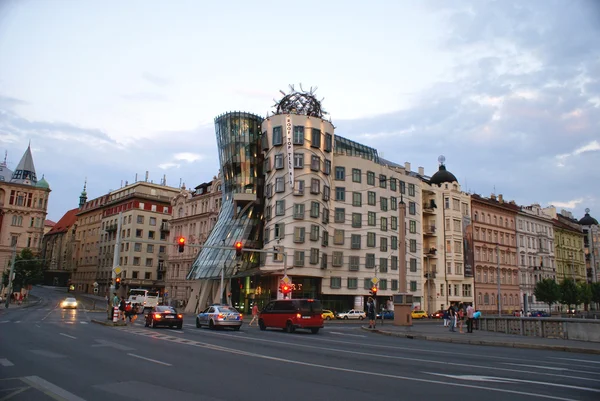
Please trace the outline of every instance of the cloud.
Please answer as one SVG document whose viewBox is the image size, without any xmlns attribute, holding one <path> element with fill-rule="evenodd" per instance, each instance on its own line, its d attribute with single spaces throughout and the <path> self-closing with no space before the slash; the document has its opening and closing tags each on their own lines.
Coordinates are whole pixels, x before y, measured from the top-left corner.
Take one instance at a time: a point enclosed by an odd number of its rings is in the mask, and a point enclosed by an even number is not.
<svg viewBox="0 0 600 401">
<path fill-rule="evenodd" d="M 577 199 L 575 199 L 568 201 L 564 202 L 560 202 L 556 201 L 550 202 L 550 206 L 551 205 L 558 208 L 574 209 L 575 208 L 585 200 L 581 198 Z"/>
<path fill-rule="evenodd" d="M 27 105 L 29 103 L 25 101 L 17 98 L 6 96 L 0 94 L 0 109 L 3 109 L 12 110 L 17 106 L 23 105 Z"/>
<path fill-rule="evenodd" d="M 173 168 L 178 168 L 182 165 L 176 163 L 172 163 L 168 162 L 169 163 L 162 163 L 157 166 L 161 169 L 166 170 Z"/>
<path fill-rule="evenodd" d="M 154 92 L 139 92 L 135 93 L 121 95 L 122 98 L 129 100 L 141 101 L 156 102 L 166 102 L 168 99 L 166 95 Z"/>
<path fill-rule="evenodd" d="M 185 161 L 191 163 L 202 159 L 203 157 L 202 155 L 188 152 L 184 152 L 182 153 L 178 153 L 174 155 L 175 160 L 180 160 Z"/>
<path fill-rule="evenodd" d="M 147 72 L 142 73 L 142 78 L 151 83 L 157 86 L 163 87 L 169 85 L 170 81 L 166 78 Z"/>
<path fill-rule="evenodd" d="M 600 151 L 600 143 L 598 140 L 594 140 L 589 143 L 576 149 L 570 153 L 561 154 L 556 156 L 557 162 L 557 166 L 564 167 L 566 161 L 569 157 L 581 155 L 582 154 L 588 152 Z"/>
</svg>

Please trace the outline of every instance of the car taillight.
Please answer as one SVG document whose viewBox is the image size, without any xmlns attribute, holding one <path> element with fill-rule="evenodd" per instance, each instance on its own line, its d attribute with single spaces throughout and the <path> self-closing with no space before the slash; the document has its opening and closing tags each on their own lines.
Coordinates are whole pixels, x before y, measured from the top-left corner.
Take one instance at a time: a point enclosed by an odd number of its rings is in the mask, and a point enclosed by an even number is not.
<svg viewBox="0 0 600 401">
<path fill-rule="evenodd" d="M 301 318 L 301 314 L 299 312 L 296 316 L 297 318 Z"/>
<path fill-rule="evenodd" d="M 183 317 L 182 314 L 178 314 L 177 317 L 178 318 L 182 318 Z"/>
<path fill-rule="evenodd" d="M 223 319 L 224 318 L 224 314 L 220 313 L 219 313 L 217 317 L 219 319 Z"/>
<path fill-rule="evenodd" d="M 243 315 L 241 314 L 239 314 L 239 318 L 242 319 L 243 319 Z"/>
<path fill-rule="evenodd" d="M 154 314 L 154 318 L 159 319 L 161 318 L 161 315 L 159 314 Z"/>
</svg>

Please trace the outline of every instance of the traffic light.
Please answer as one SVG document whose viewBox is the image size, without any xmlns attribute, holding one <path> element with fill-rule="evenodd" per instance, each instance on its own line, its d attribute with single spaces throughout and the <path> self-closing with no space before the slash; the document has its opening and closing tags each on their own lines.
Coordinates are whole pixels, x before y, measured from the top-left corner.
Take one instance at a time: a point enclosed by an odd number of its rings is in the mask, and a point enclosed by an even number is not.
<svg viewBox="0 0 600 401">
<path fill-rule="evenodd" d="M 378 287 L 374 286 L 370 289 L 370 294 L 373 296 L 377 296 Z"/>
<path fill-rule="evenodd" d="M 238 257 L 242 255 L 242 251 L 243 245 L 241 241 L 239 241 L 235 243 L 236 256 L 238 256 Z"/>
<path fill-rule="evenodd" d="M 178 244 L 178 252 L 180 253 L 184 252 L 185 245 L 186 241 L 185 237 L 181 236 L 182 237 L 179 237 L 177 242 Z"/>
<path fill-rule="evenodd" d="M 121 282 L 121 278 L 120 277 L 116 277 L 115 282 L 115 290 L 118 290 L 120 287 Z"/>
<path fill-rule="evenodd" d="M 281 283 L 280 286 L 280 292 L 285 295 L 289 294 L 292 290 L 291 285 L 283 283 Z"/>
</svg>

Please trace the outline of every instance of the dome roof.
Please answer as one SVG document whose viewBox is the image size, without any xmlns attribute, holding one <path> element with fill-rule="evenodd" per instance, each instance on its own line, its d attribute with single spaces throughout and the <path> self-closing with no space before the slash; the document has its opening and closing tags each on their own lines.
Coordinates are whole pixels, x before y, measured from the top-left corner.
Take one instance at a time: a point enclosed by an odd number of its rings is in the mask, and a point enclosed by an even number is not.
<svg viewBox="0 0 600 401">
<path fill-rule="evenodd" d="M 451 172 L 447 171 L 445 165 L 441 162 L 438 172 L 435 173 L 430 179 L 430 183 L 433 184 L 441 185 L 442 183 L 446 183 L 459 182 L 456 178 Z"/>
<path fill-rule="evenodd" d="M 585 226 L 598 225 L 598 221 L 594 218 L 590 216 L 589 211 L 591 210 L 587 209 L 584 211 L 586 211 L 585 215 L 583 218 L 579 220 L 579 224 Z"/>
<path fill-rule="evenodd" d="M 42 178 L 37 182 L 36 187 L 41 188 L 48 189 L 50 188 L 49 184 L 45 179 L 43 175 Z"/>
</svg>

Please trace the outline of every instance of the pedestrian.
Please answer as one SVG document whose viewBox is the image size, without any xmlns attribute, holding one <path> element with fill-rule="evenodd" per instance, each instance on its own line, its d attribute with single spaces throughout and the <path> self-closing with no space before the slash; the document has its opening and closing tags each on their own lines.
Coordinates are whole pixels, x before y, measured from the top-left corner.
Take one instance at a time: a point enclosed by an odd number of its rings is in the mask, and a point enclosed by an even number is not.
<svg viewBox="0 0 600 401">
<path fill-rule="evenodd" d="M 447 310 L 444 310 L 443 313 L 443 327 L 448 327 L 449 321 L 449 315 Z"/>
<path fill-rule="evenodd" d="M 463 325 L 464 317 L 464 310 L 462 304 L 461 305 L 457 313 L 457 325 L 459 329 L 459 333 L 464 333 L 462 329 Z"/>
<path fill-rule="evenodd" d="M 256 303 L 253 303 L 253 306 L 251 311 L 252 315 L 252 319 L 250 323 L 249 322 L 249 326 L 252 326 L 255 321 L 257 326 L 258 324 L 258 316 L 259 312 L 258 307 Z"/>
<path fill-rule="evenodd" d="M 473 327 L 474 313 L 474 309 L 472 305 L 468 305 L 467 310 L 467 333 L 473 333 Z"/>
<path fill-rule="evenodd" d="M 126 302 L 124 296 L 122 296 L 119 305 L 119 312 L 120 310 L 119 318 L 124 321 L 125 321 Z"/>
<path fill-rule="evenodd" d="M 452 305 L 448 309 L 449 323 L 449 327 L 450 327 L 449 331 L 451 332 L 455 332 L 455 326 L 456 322 L 455 321 L 456 313 Z"/>
<path fill-rule="evenodd" d="M 366 311 L 367 317 L 369 320 L 369 328 L 374 329 L 375 329 L 376 325 L 375 320 L 376 319 L 375 306 L 374 301 L 372 297 L 369 297 L 368 299 Z"/>
</svg>

